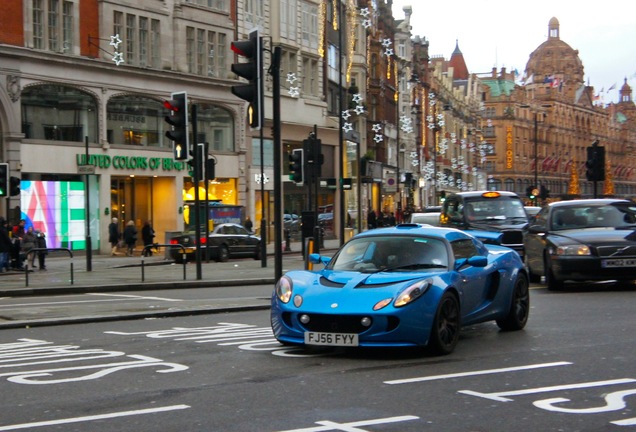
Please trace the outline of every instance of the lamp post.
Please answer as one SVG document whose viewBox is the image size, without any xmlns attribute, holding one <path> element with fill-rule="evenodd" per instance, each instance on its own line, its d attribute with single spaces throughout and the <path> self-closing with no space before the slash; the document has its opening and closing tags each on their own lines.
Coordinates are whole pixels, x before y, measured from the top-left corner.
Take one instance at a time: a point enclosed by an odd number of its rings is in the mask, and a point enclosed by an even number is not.
<svg viewBox="0 0 636 432">
<path fill-rule="evenodd" d="M 533 107 L 530 105 L 521 105 L 521 108 L 529 108 L 533 109 L 534 119 L 534 163 L 534 170 L 533 187 L 539 189 L 538 180 L 538 116 L 540 112 L 539 108 L 548 108 L 552 106 L 548 104 L 543 104 L 539 107 Z M 536 194 L 533 200 L 533 205 L 537 206 L 537 197 Z M 541 112 L 543 115 L 543 110 Z"/>
</svg>

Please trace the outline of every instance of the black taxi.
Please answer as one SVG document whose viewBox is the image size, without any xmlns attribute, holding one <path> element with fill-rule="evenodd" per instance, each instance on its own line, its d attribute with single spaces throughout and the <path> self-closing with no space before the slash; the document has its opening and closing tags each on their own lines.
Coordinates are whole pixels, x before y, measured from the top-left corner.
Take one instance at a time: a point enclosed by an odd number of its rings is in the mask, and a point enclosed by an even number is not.
<svg viewBox="0 0 636 432">
<path fill-rule="evenodd" d="M 528 226 L 529 219 L 522 200 L 516 193 L 505 191 L 472 191 L 470 192 L 460 192 L 447 194 L 441 210 L 440 219 L 440 225 L 446 227 L 453 227 L 470 233 L 485 243 L 506 246 L 515 250 L 524 258 L 524 232 Z"/>
</svg>

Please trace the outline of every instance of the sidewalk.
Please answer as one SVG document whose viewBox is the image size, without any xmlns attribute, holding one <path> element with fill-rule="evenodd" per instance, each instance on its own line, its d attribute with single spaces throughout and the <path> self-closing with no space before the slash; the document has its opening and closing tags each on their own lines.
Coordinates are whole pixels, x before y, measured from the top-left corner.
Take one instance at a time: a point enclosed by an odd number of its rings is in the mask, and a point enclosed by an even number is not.
<svg viewBox="0 0 636 432">
<path fill-rule="evenodd" d="M 71 259 L 66 251 L 53 251 L 47 257 L 46 262 L 47 270 L 42 271 L 35 267 L 28 272 L 11 271 L 7 273 L 0 273 L 0 297 L 12 297 L 32 295 L 48 295 L 89 292 L 111 292 L 127 290 L 155 290 L 185 287 L 206 287 L 257 284 L 275 284 L 274 244 L 269 244 L 267 262 L 264 268 L 261 260 L 245 259 L 231 259 L 224 263 L 203 261 L 201 267 L 201 280 L 196 280 L 196 264 L 192 262 L 185 264 L 177 264 L 165 258 L 163 249 L 151 257 L 140 257 L 140 250 L 134 257 L 102 255 L 92 255 L 91 264 L 91 272 L 87 271 L 87 259 L 85 255 L 74 255 Z M 301 257 L 301 242 L 292 242 L 290 246 L 291 251 L 283 251 L 283 273 L 289 270 L 303 268 L 305 264 Z M 325 241 L 325 247 L 321 250 L 328 254 L 333 254 L 340 244 L 338 239 Z"/>
</svg>

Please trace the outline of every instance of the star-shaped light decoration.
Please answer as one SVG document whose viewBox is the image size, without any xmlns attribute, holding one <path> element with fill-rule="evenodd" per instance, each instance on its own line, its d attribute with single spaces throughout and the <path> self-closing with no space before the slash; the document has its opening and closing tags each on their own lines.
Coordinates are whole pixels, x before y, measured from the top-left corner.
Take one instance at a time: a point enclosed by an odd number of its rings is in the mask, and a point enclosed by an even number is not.
<svg viewBox="0 0 636 432">
<path fill-rule="evenodd" d="M 353 128 L 352 129 L 352 124 L 348 122 L 345 122 L 342 129 L 345 133 L 350 132 Z"/>
<path fill-rule="evenodd" d="M 416 151 L 412 151 L 411 153 L 410 151 L 410 158 L 415 159 L 417 158 L 418 154 Z"/>
<path fill-rule="evenodd" d="M 368 28 L 372 26 L 372 24 L 371 20 L 367 18 L 362 21 L 362 25 L 366 28 Z"/>
<path fill-rule="evenodd" d="M 109 45 L 113 46 L 116 50 L 118 47 L 122 42 L 122 41 L 119 36 L 119 34 L 115 34 L 117 35 L 110 36 L 111 41 L 110 41 Z"/>
<path fill-rule="evenodd" d="M 387 48 L 384 53 L 387 57 L 392 57 L 394 53 L 394 50 L 391 48 Z"/>
<path fill-rule="evenodd" d="M 364 17 L 369 17 L 370 13 L 370 12 L 369 8 L 362 8 L 360 11 L 360 15 Z"/>
<path fill-rule="evenodd" d="M 365 110 L 363 105 L 357 105 L 354 111 L 357 115 L 359 115 L 363 114 Z"/>
<path fill-rule="evenodd" d="M 381 43 L 383 47 L 387 48 L 391 46 L 392 42 L 391 39 L 387 38 L 384 38 Z"/>
<path fill-rule="evenodd" d="M 417 167 L 419 165 L 419 161 L 417 159 L 413 159 L 411 163 L 413 167 Z"/>
<path fill-rule="evenodd" d="M 255 182 L 258 184 L 262 183 L 261 182 L 261 174 L 255 174 Z M 263 184 L 267 184 L 269 181 L 269 179 L 267 175 L 265 174 L 264 173 L 262 177 L 263 181 Z"/>
<path fill-rule="evenodd" d="M 357 93 L 352 97 L 352 101 L 357 104 L 360 104 L 362 102 L 362 98 L 361 94 Z"/>
<path fill-rule="evenodd" d="M 376 133 L 379 133 L 381 131 L 382 127 L 380 123 L 377 123 L 372 126 L 372 131 Z"/>
<path fill-rule="evenodd" d="M 118 67 L 121 63 L 124 63 L 123 54 L 119 52 L 115 52 L 112 59 Z"/>
<path fill-rule="evenodd" d="M 349 110 L 344 110 L 346 111 L 342 111 L 341 117 L 345 120 L 348 120 L 351 116 L 351 112 L 350 114 Z"/>
<path fill-rule="evenodd" d="M 381 142 L 384 139 L 382 135 L 380 134 L 376 134 L 374 137 L 374 141 L 377 143 Z"/>
<path fill-rule="evenodd" d="M 297 87 L 290 87 L 288 91 L 289 96 L 293 97 L 295 98 L 299 96 L 299 88 Z"/>
<path fill-rule="evenodd" d="M 291 72 L 290 71 L 287 75 L 286 81 L 291 84 L 292 84 L 297 81 L 297 78 L 295 73 Z"/>
</svg>

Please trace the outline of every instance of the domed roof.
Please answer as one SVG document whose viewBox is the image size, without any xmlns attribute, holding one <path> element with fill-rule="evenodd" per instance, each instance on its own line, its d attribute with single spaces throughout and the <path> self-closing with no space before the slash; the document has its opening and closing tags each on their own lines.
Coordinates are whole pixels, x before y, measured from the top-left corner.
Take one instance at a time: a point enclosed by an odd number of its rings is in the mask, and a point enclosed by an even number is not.
<svg viewBox="0 0 636 432">
<path fill-rule="evenodd" d="M 545 77 L 556 78 L 561 82 L 571 84 L 584 83 L 584 67 L 578 55 L 580 53 L 559 38 L 560 25 L 558 19 L 554 17 L 549 20 L 548 39 L 532 52 L 526 66 L 526 76 L 534 76 L 534 82 L 541 82 Z"/>
</svg>

